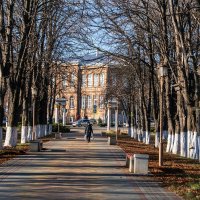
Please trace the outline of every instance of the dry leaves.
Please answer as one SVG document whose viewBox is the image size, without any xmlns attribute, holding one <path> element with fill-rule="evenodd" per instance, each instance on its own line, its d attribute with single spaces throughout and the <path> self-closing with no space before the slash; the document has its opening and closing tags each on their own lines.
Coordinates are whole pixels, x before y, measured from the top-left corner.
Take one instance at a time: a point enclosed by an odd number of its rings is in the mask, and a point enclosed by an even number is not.
<svg viewBox="0 0 200 200">
<path fill-rule="evenodd" d="M 195 200 L 200 199 L 200 163 L 196 160 L 188 159 L 167 153 L 164 153 L 164 166 L 159 168 L 158 161 L 158 148 L 156 148 L 152 145 L 147 145 L 130 138 L 124 137 L 119 137 L 118 144 L 124 151 L 128 153 L 149 154 L 149 169 L 156 179 L 163 182 L 163 185 L 167 187 L 171 190 L 174 191 L 180 195 L 185 199 L 191 199 Z"/>
</svg>

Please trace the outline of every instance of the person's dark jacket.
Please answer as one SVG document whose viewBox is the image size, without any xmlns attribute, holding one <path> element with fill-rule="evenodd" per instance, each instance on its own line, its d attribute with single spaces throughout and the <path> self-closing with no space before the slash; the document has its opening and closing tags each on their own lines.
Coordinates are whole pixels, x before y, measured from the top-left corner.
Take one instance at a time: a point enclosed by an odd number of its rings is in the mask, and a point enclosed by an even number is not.
<svg viewBox="0 0 200 200">
<path fill-rule="evenodd" d="M 92 126 L 93 125 L 89 124 L 86 126 L 85 133 L 87 136 L 88 137 L 89 135 L 90 137 L 93 132 Z"/>
</svg>

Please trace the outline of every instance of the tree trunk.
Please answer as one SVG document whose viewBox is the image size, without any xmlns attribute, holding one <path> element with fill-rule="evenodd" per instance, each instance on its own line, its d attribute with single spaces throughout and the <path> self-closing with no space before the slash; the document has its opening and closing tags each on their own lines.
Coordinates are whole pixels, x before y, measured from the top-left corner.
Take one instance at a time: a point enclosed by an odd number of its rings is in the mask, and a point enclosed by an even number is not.
<svg viewBox="0 0 200 200">
<path fill-rule="evenodd" d="M 23 144 L 27 142 L 28 138 L 28 102 L 26 98 L 24 98 L 23 105 L 22 121 L 21 134 L 21 143 Z"/>
<path fill-rule="evenodd" d="M 3 147 L 3 144 L 2 146 L 3 140 L 2 142 L 3 138 L 3 127 L 2 129 L 3 122 L 2 124 L 4 116 L 4 112 L 3 103 L 0 104 L 0 151 Z M 0 97 L 0 102 L 2 102 L 2 101 L 4 97 Z"/>
<path fill-rule="evenodd" d="M 6 132 L 6 136 L 4 146 L 13 147 L 15 147 L 17 144 L 17 134 L 18 136 L 17 131 L 17 127 L 13 127 L 7 126 Z"/>
<path fill-rule="evenodd" d="M 48 130 L 48 134 L 52 134 L 52 124 L 49 124 Z"/>
<path fill-rule="evenodd" d="M 4 128 L 0 127 L 0 150 L 2 150 L 3 146 L 2 142 L 3 136 L 3 129 Z"/>
<path fill-rule="evenodd" d="M 173 118 L 175 118 L 174 115 L 176 111 L 172 101 L 171 102 L 172 97 L 173 99 L 175 98 L 175 94 L 173 93 L 174 92 L 169 90 L 171 89 L 170 86 L 169 77 L 167 76 L 165 80 L 166 80 L 166 85 L 165 83 L 166 87 L 165 86 L 166 90 L 166 109 L 168 125 L 168 130 L 167 145 L 166 152 L 170 152 L 170 148 L 172 145 L 172 135 L 175 135 L 175 123 L 173 123 Z"/>
<path fill-rule="evenodd" d="M 31 141 L 32 140 L 34 139 L 32 137 L 33 133 L 32 135 L 33 127 L 29 125 L 28 128 L 27 142 Z"/>
<path fill-rule="evenodd" d="M 159 121 L 155 120 L 155 140 L 154 138 L 155 144 L 153 145 L 157 148 L 159 145 L 160 132 L 159 129 Z"/>
<path fill-rule="evenodd" d="M 6 136 L 4 146 L 8 146 L 13 147 L 17 145 L 17 127 L 20 116 L 20 114 L 21 108 L 19 104 L 20 94 L 20 89 L 18 88 L 12 93 L 10 93 L 10 97 L 8 118 L 8 123 L 6 132 Z"/>
<path fill-rule="evenodd" d="M 170 151 L 172 144 L 172 135 L 175 135 L 171 133 L 173 132 L 171 131 L 169 132 L 168 130 L 168 134 L 167 143 L 166 152 L 170 152 Z"/>
</svg>

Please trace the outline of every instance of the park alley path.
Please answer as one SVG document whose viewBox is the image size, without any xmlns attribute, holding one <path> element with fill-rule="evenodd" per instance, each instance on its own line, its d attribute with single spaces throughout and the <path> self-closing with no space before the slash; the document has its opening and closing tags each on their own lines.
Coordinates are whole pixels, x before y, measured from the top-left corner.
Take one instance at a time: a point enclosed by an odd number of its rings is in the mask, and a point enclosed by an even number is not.
<svg viewBox="0 0 200 200">
<path fill-rule="evenodd" d="M 73 133 L 75 134 L 64 137 L 60 140 L 53 140 L 43 144 L 46 150 L 42 152 L 30 152 L 26 155 L 19 156 L 16 158 L 7 162 L 0 166 L 0 199 L 14 200 L 17 199 L 23 200 L 28 199 L 37 199 L 60 200 L 64 199 L 85 200 L 98 200 L 115 199 L 123 200 L 136 199 L 140 200 L 151 199 L 172 200 L 181 199 L 173 193 L 169 192 L 158 186 L 151 176 L 138 176 L 128 173 L 128 169 L 124 167 L 125 165 L 125 159 L 123 151 L 118 146 L 108 146 L 106 142 L 106 138 L 96 136 L 94 140 L 90 143 L 87 143 L 80 134 Z"/>
</svg>

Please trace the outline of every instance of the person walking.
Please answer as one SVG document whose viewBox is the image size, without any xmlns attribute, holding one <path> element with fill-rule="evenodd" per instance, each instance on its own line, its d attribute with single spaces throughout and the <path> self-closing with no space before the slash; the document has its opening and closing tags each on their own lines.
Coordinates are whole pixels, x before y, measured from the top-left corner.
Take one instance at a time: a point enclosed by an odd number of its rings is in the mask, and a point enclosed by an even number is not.
<svg viewBox="0 0 200 200">
<path fill-rule="evenodd" d="M 89 144 L 91 137 L 91 136 L 93 133 L 92 125 L 89 121 L 85 129 L 85 132 L 86 138 Z"/>
</svg>

